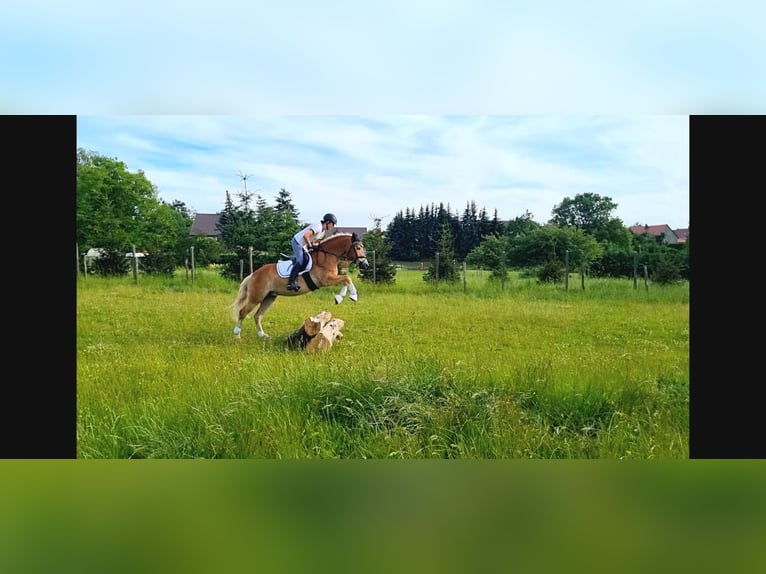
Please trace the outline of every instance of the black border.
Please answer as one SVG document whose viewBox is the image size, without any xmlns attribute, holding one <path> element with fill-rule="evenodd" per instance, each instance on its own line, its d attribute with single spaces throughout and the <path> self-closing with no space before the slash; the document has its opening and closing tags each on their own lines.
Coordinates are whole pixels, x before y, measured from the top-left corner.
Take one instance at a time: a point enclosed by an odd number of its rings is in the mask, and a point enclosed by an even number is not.
<svg viewBox="0 0 766 574">
<path fill-rule="evenodd" d="M 760 248 L 757 231 L 762 219 L 759 196 L 764 190 L 764 164 L 763 138 L 766 133 L 766 116 L 740 115 L 692 115 L 690 119 L 690 263 L 692 279 L 690 285 L 690 457 L 713 459 L 765 459 L 763 420 L 761 412 L 763 374 L 754 362 L 761 356 L 760 310 L 763 306 Z"/>
<path fill-rule="evenodd" d="M 34 116 L 30 115 L 3 115 L 0 124 L 4 139 L 3 160 L 6 190 L 3 195 L 10 232 L 6 237 L 7 256 L 4 265 L 6 316 L 13 317 L 13 328 L 5 327 L 6 364 L 4 370 L 4 399 L 0 408 L 1 429 L 0 458 L 25 459 L 57 459 L 76 458 L 76 261 L 75 257 L 76 155 L 76 117 L 71 115 Z"/>
</svg>

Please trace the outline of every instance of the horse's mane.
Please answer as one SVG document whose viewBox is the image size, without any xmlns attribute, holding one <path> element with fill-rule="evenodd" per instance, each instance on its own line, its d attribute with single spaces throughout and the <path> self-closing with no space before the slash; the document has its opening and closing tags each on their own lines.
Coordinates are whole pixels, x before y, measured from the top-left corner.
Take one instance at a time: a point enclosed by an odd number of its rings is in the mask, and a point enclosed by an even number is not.
<svg viewBox="0 0 766 574">
<path fill-rule="evenodd" d="M 320 240 L 320 245 L 328 241 L 330 241 L 336 238 L 343 237 L 350 237 L 353 243 L 357 238 L 356 233 L 342 232 L 337 232 L 333 234 Z"/>
</svg>

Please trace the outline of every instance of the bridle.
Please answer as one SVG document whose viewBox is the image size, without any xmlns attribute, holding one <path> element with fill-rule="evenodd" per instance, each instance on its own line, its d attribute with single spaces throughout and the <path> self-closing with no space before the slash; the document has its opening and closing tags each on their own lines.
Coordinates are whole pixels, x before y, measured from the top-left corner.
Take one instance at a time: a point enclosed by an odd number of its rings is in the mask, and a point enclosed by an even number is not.
<svg viewBox="0 0 766 574">
<path fill-rule="evenodd" d="M 320 245 L 312 247 L 311 251 L 315 251 L 322 252 L 326 254 L 331 255 L 340 260 L 344 258 L 356 261 L 365 257 L 366 257 L 366 253 L 360 256 L 356 254 L 356 245 L 361 245 L 361 241 L 353 241 L 346 252 L 341 254 L 335 253 L 326 249 Z"/>
</svg>

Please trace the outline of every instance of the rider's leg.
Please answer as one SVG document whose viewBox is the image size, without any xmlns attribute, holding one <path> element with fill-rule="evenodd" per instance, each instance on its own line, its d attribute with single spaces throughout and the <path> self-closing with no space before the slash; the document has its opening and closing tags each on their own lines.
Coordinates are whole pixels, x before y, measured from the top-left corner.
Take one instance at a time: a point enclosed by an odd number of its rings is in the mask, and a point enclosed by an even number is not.
<svg viewBox="0 0 766 574">
<path fill-rule="evenodd" d="M 300 290 L 300 286 L 296 282 L 297 276 L 303 267 L 304 265 L 304 255 L 305 253 L 303 249 L 297 242 L 293 240 L 292 245 L 294 253 L 293 264 L 291 270 L 287 290 L 296 291 Z"/>
</svg>

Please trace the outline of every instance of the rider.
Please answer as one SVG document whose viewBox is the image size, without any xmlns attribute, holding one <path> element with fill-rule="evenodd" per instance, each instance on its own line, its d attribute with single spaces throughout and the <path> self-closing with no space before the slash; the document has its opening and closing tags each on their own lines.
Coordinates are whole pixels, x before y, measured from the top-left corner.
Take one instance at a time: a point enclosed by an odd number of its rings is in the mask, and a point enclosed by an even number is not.
<svg viewBox="0 0 766 574">
<path fill-rule="evenodd" d="M 292 291 L 296 291 L 300 290 L 300 286 L 296 282 L 298 273 L 307 265 L 308 249 L 312 246 L 318 245 L 321 239 L 325 238 L 328 234 L 337 224 L 337 219 L 335 215 L 331 213 L 326 213 L 319 224 L 312 224 L 306 227 L 294 235 L 291 242 L 294 254 L 293 263 L 288 284 L 287 289 Z"/>
</svg>

